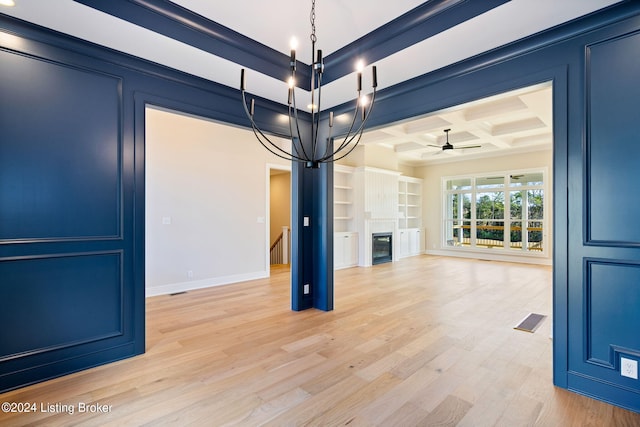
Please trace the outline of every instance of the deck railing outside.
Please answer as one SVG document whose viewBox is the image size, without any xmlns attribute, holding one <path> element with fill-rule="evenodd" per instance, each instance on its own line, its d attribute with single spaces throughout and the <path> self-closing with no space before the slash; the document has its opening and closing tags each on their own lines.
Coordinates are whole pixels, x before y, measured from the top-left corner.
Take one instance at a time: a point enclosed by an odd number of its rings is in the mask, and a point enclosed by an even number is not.
<svg viewBox="0 0 640 427">
<path fill-rule="evenodd" d="M 493 238 L 475 238 L 475 247 L 494 248 L 504 248 L 504 240 Z M 454 233 L 453 239 L 449 241 L 449 246 L 471 246 L 471 237 L 464 237 L 461 239 Z M 543 251 L 543 242 L 541 238 L 540 240 L 528 241 L 526 249 L 530 251 Z M 504 232 L 504 226 L 490 225 L 477 225 L 475 230 L 500 231 Z M 518 241 L 513 241 L 509 242 L 509 248 L 514 249 L 523 249 L 523 240 Z M 460 226 L 455 226 L 454 231 L 459 229 L 466 230 L 461 234 L 470 234 L 471 226 L 469 225 L 462 225 Z M 540 227 L 526 227 L 526 232 L 542 232 L 544 228 Z M 517 226 L 510 226 L 510 232 L 522 232 L 524 228 Z"/>
</svg>

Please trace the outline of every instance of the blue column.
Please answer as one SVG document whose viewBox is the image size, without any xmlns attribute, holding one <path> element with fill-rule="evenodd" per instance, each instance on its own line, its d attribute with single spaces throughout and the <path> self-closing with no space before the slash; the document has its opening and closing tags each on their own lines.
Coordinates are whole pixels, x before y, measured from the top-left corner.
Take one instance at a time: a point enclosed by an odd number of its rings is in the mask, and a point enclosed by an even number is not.
<svg viewBox="0 0 640 427">
<path fill-rule="evenodd" d="M 303 163 L 293 162 L 292 167 L 292 250 L 291 273 L 291 308 L 296 311 L 312 308 L 328 311 L 333 310 L 333 163 L 325 163 L 316 168 L 306 167 Z"/>
</svg>

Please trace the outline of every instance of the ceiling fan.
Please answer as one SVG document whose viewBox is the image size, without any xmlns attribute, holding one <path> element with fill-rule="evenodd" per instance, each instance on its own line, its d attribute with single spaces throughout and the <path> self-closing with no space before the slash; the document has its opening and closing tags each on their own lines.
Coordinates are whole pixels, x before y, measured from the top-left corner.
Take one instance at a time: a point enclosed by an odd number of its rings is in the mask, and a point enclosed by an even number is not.
<svg viewBox="0 0 640 427">
<path fill-rule="evenodd" d="M 459 149 L 480 148 L 483 146 L 479 145 L 474 145 L 458 146 L 454 147 L 449 141 L 449 133 L 452 129 L 445 129 L 444 131 L 446 134 L 446 140 L 445 144 L 441 146 L 439 145 L 435 145 L 429 144 L 429 146 L 434 147 L 441 148 L 443 152 L 448 150 Z"/>
</svg>

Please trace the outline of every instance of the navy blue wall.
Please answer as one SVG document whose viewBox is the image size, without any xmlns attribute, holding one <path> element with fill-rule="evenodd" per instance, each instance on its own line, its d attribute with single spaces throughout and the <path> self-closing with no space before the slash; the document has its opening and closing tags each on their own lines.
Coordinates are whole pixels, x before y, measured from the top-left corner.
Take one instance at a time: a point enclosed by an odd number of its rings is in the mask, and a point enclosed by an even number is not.
<svg viewBox="0 0 640 427">
<path fill-rule="evenodd" d="M 578 191 L 569 204 L 569 216 L 579 218 L 580 234 L 570 240 L 568 322 L 570 335 L 568 345 L 568 386 L 596 396 L 600 396 L 640 412 L 640 386 L 638 380 L 620 376 L 622 357 L 640 362 L 640 227 L 636 226 L 640 204 L 637 194 L 637 177 L 640 164 L 640 110 L 637 103 L 640 98 L 640 29 L 636 24 L 616 31 L 601 31 L 587 43 L 583 52 L 584 106 L 582 124 L 583 146 L 570 146 L 569 176 Z"/>
<path fill-rule="evenodd" d="M 554 161 L 554 384 L 640 411 L 640 387 L 638 382 L 619 375 L 619 355 L 639 360 L 640 298 L 640 244 L 637 231 L 625 229 L 618 218 L 631 219 L 640 209 L 640 199 L 633 197 L 639 139 L 638 97 L 640 9 L 638 2 L 625 2 L 616 8 L 381 91 L 370 124 L 377 126 L 536 83 L 553 81 Z M 26 57 L 14 61 L 33 61 L 55 63 L 56 74 L 65 81 L 71 73 L 108 98 L 95 107 L 81 95 L 97 100 L 75 85 L 64 102 L 78 102 L 96 115 L 106 109 L 107 116 L 98 128 L 98 144 L 108 157 L 115 143 L 118 157 L 103 170 L 89 170 L 89 183 L 110 190 L 95 196 L 78 184 L 63 199 L 72 206 L 55 212 L 58 235 L 50 242 L 49 228 L 39 223 L 49 218 L 35 213 L 35 206 L 56 208 L 58 199 L 40 200 L 38 183 L 24 176 L 18 185 L 30 194 L 0 207 L 0 215 L 13 218 L 13 209 L 32 207 L 32 224 L 24 223 L 20 236 L 4 234 L 0 243 L 1 293 L 11 298 L 10 313 L 1 319 L 14 325 L 29 318 L 37 339 L 15 342 L 6 334 L 0 341 L 0 390 L 84 367 L 70 357 L 86 358 L 85 367 L 143 351 L 144 292 L 143 253 L 143 214 L 144 104 L 151 103 L 244 125 L 237 91 L 151 65 L 2 19 L 2 28 L 20 34 L 21 45 L 4 46 L 5 55 Z M 299 268 L 318 278 L 330 275 L 331 235 L 326 221 L 330 221 L 330 177 L 320 169 L 318 178 L 304 172 L 296 179 L 300 188 L 300 214 L 312 211 L 325 231 L 314 234 L 316 253 Z M 68 162 L 69 170 L 88 171 L 84 162 L 100 157 L 84 146 L 76 157 L 74 150 L 61 161 L 55 145 L 26 141 L 19 128 L 34 126 L 33 118 L 17 118 L 17 141 L 6 140 L 3 127 L 1 146 L 25 167 L 34 162 L 44 164 L 48 172 L 40 175 L 44 179 L 59 171 L 58 161 Z M 56 304 L 40 306 L 30 298 L 42 292 L 55 299 L 54 283 L 58 287 L 69 286 L 65 294 L 84 302 L 94 292 L 110 302 L 88 329 L 73 326 L 79 317 L 69 315 L 59 295 Z M 37 328 L 51 309 L 65 321 L 59 327 L 72 326 L 70 334 L 58 332 L 53 344 Z M 107 211 L 79 226 L 64 222 L 65 213 L 75 207 L 87 213 L 87 202 Z M 274 124 L 279 107 L 260 99 L 260 124 L 274 132 L 285 133 Z M 2 118 L 13 103 L 34 109 L 51 101 L 29 99 L 22 91 L 7 102 L 2 95 Z M 102 278 L 96 282 L 69 273 L 77 268 L 96 268 Z M 315 304 L 332 303 L 331 288 L 308 296 Z M 83 145 L 71 138 L 76 134 L 72 126 L 62 133 L 72 147 Z M 110 235 L 113 225 L 113 209 L 119 209 L 118 235 Z M 43 372 L 34 366 L 46 359 L 55 367 Z M 89 139 L 93 126 L 75 122 Z M 3 198 L 16 198 L 15 191 L 1 186 Z M 24 142 L 36 148 L 30 153 L 13 145 Z M 21 260 L 37 265 L 32 278 Z M 62 182 L 74 181 L 73 172 L 64 172 Z M 57 281 L 48 282 L 48 271 L 58 271 Z M 129 352 L 112 353 L 119 346 L 129 346 Z M 116 113 L 118 130 L 114 138 L 112 127 Z M 117 198 L 112 196 L 117 167 Z M 113 88 L 118 87 L 119 99 L 114 105 Z M 105 357 L 86 356 L 92 349 Z M 31 317 L 20 311 L 27 304 Z M 321 197 L 320 203 L 307 197 Z M 89 201 L 80 198 L 89 193 Z"/>
<path fill-rule="evenodd" d="M 86 66 L 90 61 L 27 38 L 9 38 L 0 53 L 0 279 L 0 391 L 145 351 L 144 350 L 144 288 L 135 285 L 137 272 L 139 282 L 141 255 L 135 229 L 144 212 L 135 212 L 134 187 L 143 190 L 143 182 L 135 183 L 133 163 L 133 141 L 124 135 L 125 124 L 131 125 L 131 119 L 125 118 L 127 93 L 123 79 L 113 68 L 98 65 Z"/>
<path fill-rule="evenodd" d="M 0 247 L 0 392 L 141 353 L 145 351 L 144 320 L 144 110 L 148 103 L 236 124 L 245 124 L 244 113 L 236 90 L 163 68 L 0 15 L 0 31 L 7 34 L 0 48 Z M 286 130 L 276 123 L 275 116 L 286 111 L 283 107 L 257 98 L 257 119 L 263 129 L 283 135 Z"/>
</svg>

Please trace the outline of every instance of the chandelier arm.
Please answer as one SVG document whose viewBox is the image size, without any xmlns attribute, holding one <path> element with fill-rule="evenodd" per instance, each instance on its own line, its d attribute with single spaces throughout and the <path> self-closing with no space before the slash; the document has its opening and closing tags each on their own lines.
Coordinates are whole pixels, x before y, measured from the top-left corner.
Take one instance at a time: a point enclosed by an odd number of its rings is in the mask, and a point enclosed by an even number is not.
<svg viewBox="0 0 640 427">
<path fill-rule="evenodd" d="M 333 128 L 330 125 L 329 130 L 329 134 L 327 138 L 327 141 L 325 151 L 323 155 L 320 160 L 324 159 L 331 158 L 335 153 L 332 146 L 330 146 L 329 141 L 331 141 Z"/>
<path fill-rule="evenodd" d="M 338 148 L 333 150 L 333 155 L 343 150 L 351 141 L 347 141 L 352 135 L 353 129 L 356 121 L 360 99 L 360 94 L 356 100 L 355 107 L 352 120 L 349 129 L 346 134 Z"/>
<path fill-rule="evenodd" d="M 260 136 L 259 130 L 257 131 L 255 127 L 252 127 L 255 136 L 259 143 L 268 151 L 272 154 L 280 158 L 284 159 L 288 161 L 293 161 L 304 162 L 303 160 L 296 158 L 293 156 L 289 155 L 289 153 L 285 153 L 290 156 L 288 157 L 285 155 L 280 154 L 271 149 L 262 139 Z"/>
<path fill-rule="evenodd" d="M 289 124 L 290 138 L 293 139 L 293 126 L 291 118 L 292 109 L 292 105 L 290 103 L 288 106 L 288 118 L 289 118 L 288 122 Z"/>
<path fill-rule="evenodd" d="M 355 144 L 345 153 L 338 157 L 335 157 L 338 152 L 334 152 L 331 156 L 321 160 L 321 161 L 326 162 L 334 162 L 339 160 L 349 155 L 358 145 L 362 136 L 362 132 L 361 131 L 359 135 L 358 133 L 358 138 Z"/>
<path fill-rule="evenodd" d="M 292 119 L 291 121 L 292 113 L 292 107 L 290 103 L 288 107 L 289 126 L 290 134 L 290 138 L 292 142 L 292 146 L 293 145 L 294 137 Z M 299 134 L 298 137 L 297 139 L 299 140 Z M 297 148 L 296 151 L 298 151 Z"/>
<path fill-rule="evenodd" d="M 343 147 L 349 143 L 346 143 L 347 139 L 351 136 L 356 120 L 358 111 L 358 107 L 360 102 L 360 93 L 357 98 L 355 103 L 355 107 L 352 120 L 348 130 L 343 140 L 338 149 L 334 150 L 336 151 L 340 151 Z"/>
<path fill-rule="evenodd" d="M 312 30 L 310 37 L 311 41 L 311 92 L 311 133 L 310 131 L 311 139 L 311 152 L 312 156 L 310 160 L 315 161 L 317 141 L 316 137 L 314 137 L 314 126 L 316 131 L 318 127 L 315 122 L 316 118 L 315 97 L 315 87 L 317 72 L 315 65 L 315 55 L 316 53 L 315 46 L 317 39 L 315 32 L 315 0 L 312 0 L 312 5 L 310 19 Z"/>
<path fill-rule="evenodd" d="M 256 138 L 261 145 L 268 151 L 274 155 L 285 160 L 290 161 L 294 161 L 302 163 L 308 162 L 304 159 L 289 153 L 281 149 L 275 145 L 270 141 L 261 133 L 259 128 L 252 127 L 253 132 Z M 283 155 L 275 151 L 268 145 L 262 139 L 265 138 L 269 144 L 286 154 Z"/>
<path fill-rule="evenodd" d="M 319 161 L 326 161 L 331 158 L 334 158 L 331 161 L 339 160 L 345 157 L 351 153 L 356 147 L 359 143 L 363 133 L 365 125 L 371 113 L 375 100 L 376 90 L 375 87 L 372 96 L 371 107 L 368 113 L 366 113 L 364 118 L 362 122 L 356 131 L 352 134 L 348 133 L 339 147 L 329 156 L 324 157 Z M 352 147 L 348 149 L 346 153 L 338 157 L 334 157 L 337 155 L 350 145 Z M 352 146 L 352 142 L 357 138 L 357 141 Z"/>
<path fill-rule="evenodd" d="M 297 159 L 302 162 L 306 162 L 306 159 L 301 158 L 290 153 L 283 149 L 278 146 L 269 139 L 257 125 L 254 120 L 247 107 L 245 91 L 242 91 L 243 103 L 244 108 L 245 112 L 251 123 L 252 128 L 255 135 L 258 140 L 261 144 L 265 148 L 273 154 L 279 157 L 283 158 L 287 160 Z M 271 148 L 266 145 L 264 141 L 265 141 L 274 148 L 284 154 L 284 156 L 274 152 Z"/>
<path fill-rule="evenodd" d="M 305 162 L 310 160 L 306 154 L 306 153 L 300 139 L 300 136 L 296 137 L 293 137 L 292 123 L 291 116 L 291 106 L 289 106 L 289 118 L 290 136 L 292 147 L 292 155 L 294 152 L 298 154 L 298 158 Z M 304 157 L 299 157 L 299 153 L 303 153 Z M 296 145 L 296 141 L 297 143 L 299 145 Z"/>
<path fill-rule="evenodd" d="M 320 122 L 321 101 L 322 79 L 322 73 L 317 73 L 318 85 L 318 96 L 317 107 L 313 105 L 313 112 L 315 116 L 315 132 L 313 135 L 313 158 L 315 161 L 317 153 L 318 137 Z"/>
<path fill-rule="evenodd" d="M 300 130 L 299 123 L 298 111 L 296 103 L 295 88 L 292 91 L 293 114 L 293 118 L 295 118 L 296 129 L 298 137 L 299 144 L 304 158 L 297 157 L 305 161 L 309 161 L 311 160 L 305 150 Z M 291 106 L 289 109 L 289 124 L 291 130 L 292 128 L 292 121 Z M 292 145 L 294 145 L 294 138 L 292 130 L 290 137 L 292 141 Z M 295 75 L 295 72 L 292 72 L 292 79 Z M 301 152 L 296 149 L 298 154 Z"/>
<path fill-rule="evenodd" d="M 368 112 L 366 112 L 362 121 L 358 128 L 353 135 L 349 135 L 349 132 L 345 138 L 345 140 L 341 146 L 337 151 L 341 151 L 345 147 L 349 145 L 357 135 L 362 133 L 365 125 L 369 118 L 374 106 L 376 94 L 376 90 L 374 87 L 371 103 L 370 102 L 371 107 Z M 348 142 L 345 141 L 348 139 Z M 355 116 L 354 119 L 355 121 Z"/>
</svg>

